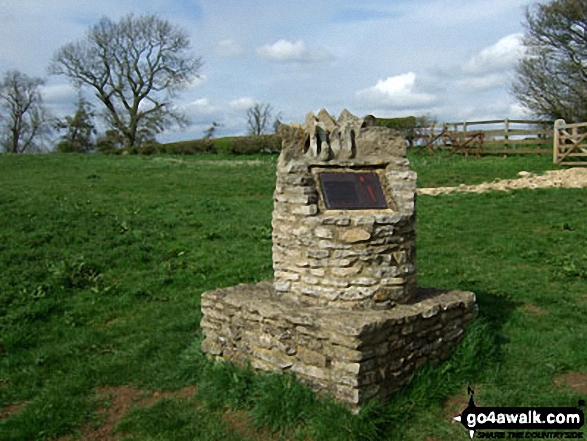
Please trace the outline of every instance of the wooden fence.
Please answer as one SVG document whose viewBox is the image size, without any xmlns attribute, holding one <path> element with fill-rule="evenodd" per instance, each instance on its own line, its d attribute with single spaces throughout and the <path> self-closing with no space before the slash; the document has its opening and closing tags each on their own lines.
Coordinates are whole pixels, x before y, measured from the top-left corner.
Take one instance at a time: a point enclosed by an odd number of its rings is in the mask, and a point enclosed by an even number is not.
<svg viewBox="0 0 587 441">
<path fill-rule="evenodd" d="M 554 122 L 553 157 L 554 164 L 563 165 L 587 165 L 587 122 L 568 124 L 564 120 L 560 119 Z"/>
<path fill-rule="evenodd" d="M 437 149 L 450 149 L 451 153 L 483 155 L 488 154 L 537 154 L 541 153 L 550 154 L 553 140 L 552 121 L 518 120 L 503 119 L 505 120 L 495 120 L 446 123 L 418 129 L 411 144 L 420 151 L 425 150 L 433 151 Z"/>
</svg>

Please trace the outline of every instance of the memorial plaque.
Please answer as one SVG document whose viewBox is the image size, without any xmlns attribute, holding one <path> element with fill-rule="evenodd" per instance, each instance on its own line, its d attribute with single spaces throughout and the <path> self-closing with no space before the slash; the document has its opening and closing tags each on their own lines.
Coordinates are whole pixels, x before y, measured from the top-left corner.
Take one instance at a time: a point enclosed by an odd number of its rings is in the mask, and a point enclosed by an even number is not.
<svg viewBox="0 0 587 441">
<path fill-rule="evenodd" d="M 388 208 L 387 203 L 381 185 L 378 174 L 374 172 L 320 172 L 318 175 L 327 210 L 328 209 L 358 210 L 367 209 L 383 209 Z"/>
</svg>

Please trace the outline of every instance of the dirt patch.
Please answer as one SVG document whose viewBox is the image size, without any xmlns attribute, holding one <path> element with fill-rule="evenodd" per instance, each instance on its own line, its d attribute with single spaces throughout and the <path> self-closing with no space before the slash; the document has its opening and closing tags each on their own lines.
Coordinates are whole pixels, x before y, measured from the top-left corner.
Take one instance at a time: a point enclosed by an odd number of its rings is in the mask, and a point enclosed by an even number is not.
<svg viewBox="0 0 587 441">
<path fill-rule="evenodd" d="M 554 378 L 554 383 L 559 387 L 565 386 L 583 395 L 587 395 L 587 373 L 577 372 L 570 372 Z"/>
<path fill-rule="evenodd" d="M 3 408 L 0 408 L 0 421 L 1 421 L 8 418 L 21 411 L 28 403 L 29 402 L 19 402 L 21 403 L 16 403 L 8 405 Z"/>
<path fill-rule="evenodd" d="M 90 441 L 114 441 L 121 438 L 114 433 L 115 427 L 126 413 L 130 411 L 133 406 L 140 407 L 149 406 L 164 398 L 172 398 L 176 397 L 191 398 L 195 395 L 196 386 L 190 386 L 184 389 L 178 391 L 150 392 L 128 386 L 120 386 L 118 387 L 112 387 L 102 388 L 97 391 L 98 399 L 101 403 L 97 409 L 101 423 L 91 422 L 86 423 L 81 426 L 78 434 L 59 438 L 55 441 L 72 441 L 80 439 Z"/>
<path fill-rule="evenodd" d="M 467 192 L 480 193 L 488 191 L 506 191 L 516 189 L 531 188 L 529 189 L 562 187 L 563 188 L 582 188 L 587 187 L 587 168 L 581 167 L 577 167 L 561 170 L 554 170 L 548 171 L 543 175 L 537 175 L 524 171 L 518 172 L 518 179 L 499 180 L 495 182 L 478 184 L 479 185 L 466 185 L 462 184 L 456 187 L 418 188 L 418 194 L 425 195 L 434 195 L 445 194 L 455 192 Z"/>
<path fill-rule="evenodd" d="M 136 402 L 136 407 L 143 407 L 150 406 L 154 404 L 158 401 L 162 399 L 179 398 L 183 398 L 190 399 L 194 397 L 197 389 L 195 385 L 193 385 L 186 388 L 173 392 L 169 391 L 155 392 L 150 396 L 146 396 L 143 394 L 141 399 Z"/>
<path fill-rule="evenodd" d="M 468 398 L 466 394 L 459 394 L 448 398 L 444 403 L 443 406 L 444 413 L 447 419 L 448 419 L 452 422 L 456 422 L 453 418 L 461 414 L 464 409 L 468 406 Z"/>
<path fill-rule="evenodd" d="M 193 385 L 177 391 L 170 391 L 152 392 L 127 386 L 99 388 L 96 392 L 99 403 L 97 407 L 98 421 L 92 421 L 85 423 L 73 434 L 54 439 L 56 441 L 114 441 L 122 439 L 125 435 L 115 433 L 115 427 L 128 412 L 134 407 L 145 407 L 150 406 L 162 399 L 181 398 L 191 399 L 196 395 L 197 386 Z M 221 417 L 239 434 L 247 438 L 263 441 L 272 441 L 276 439 L 269 432 L 255 429 L 246 411 L 228 411 Z M 22 410 L 29 402 L 23 402 L 10 405 L 0 409 L 0 421 L 9 417 Z"/>
<path fill-rule="evenodd" d="M 531 314 L 536 315 L 542 315 L 546 314 L 546 310 L 543 309 L 535 305 L 531 304 L 527 304 L 522 307 L 523 310 Z"/>
<path fill-rule="evenodd" d="M 227 411 L 222 418 L 233 429 L 240 435 L 244 437 L 261 441 L 272 441 L 275 439 L 268 433 L 263 431 L 259 431 L 254 428 L 251 422 L 251 419 L 246 411 Z"/>
<path fill-rule="evenodd" d="M 446 417 L 452 423 L 459 423 L 453 419 L 462 413 L 469 404 L 469 396 L 467 392 L 468 388 L 464 387 L 461 393 L 450 397 L 443 403 L 443 410 Z M 478 398 L 479 389 L 474 388 L 475 392 L 475 404 L 479 406 L 481 404 Z"/>
</svg>

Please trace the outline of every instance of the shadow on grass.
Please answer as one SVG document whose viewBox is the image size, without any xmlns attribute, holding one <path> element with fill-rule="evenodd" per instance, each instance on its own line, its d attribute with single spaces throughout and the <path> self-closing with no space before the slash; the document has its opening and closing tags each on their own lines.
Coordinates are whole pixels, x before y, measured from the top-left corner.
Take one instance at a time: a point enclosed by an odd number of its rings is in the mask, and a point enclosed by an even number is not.
<svg viewBox="0 0 587 441">
<path fill-rule="evenodd" d="M 469 288 L 465 288 L 475 293 L 479 310 L 479 317 L 488 321 L 496 330 L 500 330 L 509 319 L 512 313 L 524 303 L 514 301 L 508 298 L 506 294 L 496 293 L 480 290 L 472 286 Z"/>
</svg>

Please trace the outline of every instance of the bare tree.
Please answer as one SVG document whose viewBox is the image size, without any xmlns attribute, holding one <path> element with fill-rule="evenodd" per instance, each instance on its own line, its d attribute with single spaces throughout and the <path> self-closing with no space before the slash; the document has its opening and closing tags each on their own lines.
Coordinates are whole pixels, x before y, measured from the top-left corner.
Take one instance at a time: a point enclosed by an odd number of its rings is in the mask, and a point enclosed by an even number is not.
<svg viewBox="0 0 587 441">
<path fill-rule="evenodd" d="M 554 0 L 549 3 L 536 4 L 528 8 L 526 14 L 526 32 L 523 42 L 526 49 L 526 55 L 517 65 L 517 78 L 512 87 L 512 91 L 520 103 L 539 117 L 554 119 L 562 118 L 570 122 L 587 121 L 587 3 L 583 0 Z"/>
<path fill-rule="evenodd" d="M 247 122 L 249 129 L 249 134 L 257 136 L 266 133 L 271 124 L 273 110 L 270 104 L 266 103 L 257 103 L 247 109 Z"/>
<path fill-rule="evenodd" d="M 279 127 L 282 123 L 282 121 L 283 117 L 281 112 L 278 112 L 276 116 L 274 117 L 272 125 L 273 131 L 276 135 L 278 133 Z"/>
<path fill-rule="evenodd" d="M 12 70 L 5 73 L 0 84 L 0 121 L 2 125 L 2 145 L 5 151 L 12 153 L 22 153 L 38 148 L 37 139 L 50 131 L 49 118 L 42 102 L 42 97 L 39 87 L 45 82 L 41 79 L 28 76 L 16 70 Z"/>
<path fill-rule="evenodd" d="M 223 126 L 223 124 L 213 121 L 210 127 L 209 127 L 205 130 L 204 131 L 204 135 L 203 139 L 209 140 L 214 138 L 216 134 L 217 130 Z"/>
<path fill-rule="evenodd" d="M 89 86 L 104 106 L 103 117 L 110 128 L 120 133 L 127 147 L 138 145 L 144 140 L 150 139 L 174 123 L 185 124 L 185 117 L 173 108 L 171 100 L 179 91 L 197 78 L 202 63 L 200 58 L 193 57 L 189 52 L 190 44 L 187 32 L 154 15 L 136 16 L 131 14 L 116 22 L 104 17 L 96 25 L 91 26 L 85 38 L 59 48 L 50 66 L 50 73 L 66 75 L 77 87 Z"/>
</svg>

